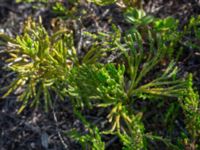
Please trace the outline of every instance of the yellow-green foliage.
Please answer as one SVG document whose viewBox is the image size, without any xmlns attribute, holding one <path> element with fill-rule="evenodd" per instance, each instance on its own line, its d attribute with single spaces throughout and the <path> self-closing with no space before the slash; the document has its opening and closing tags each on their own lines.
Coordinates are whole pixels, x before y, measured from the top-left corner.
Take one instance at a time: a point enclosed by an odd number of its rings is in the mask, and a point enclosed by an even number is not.
<svg viewBox="0 0 200 150">
<path fill-rule="evenodd" d="M 193 89 L 192 76 L 191 74 L 189 75 L 187 96 L 184 97 L 180 99 L 181 105 L 185 115 L 185 121 L 186 127 L 189 133 L 192 138 L 192 140 L 190 140 L 194 143 L 197 142 L 200 137 L 200 101 L 198 93 Z"/>
<path fill-rule="evenodd" d="M 174 115 L 172 122 L 176 120 L 177 112 L 183 115 L 184 123 L 183 128 L 187 130 L 186 136 L 189 140 L 188 141 L 198 147 L 200 135 L 200 105 L 198 92 L 195 91 L 192 82 L 192 75 L 183 77 L 179 69 L 175 60 L 176 47 L 180 44 L 192 45 L 195 49 L 199 47 L 188 39 L 181 41 L 193 30 L 195 38 L 199 39 L 199 18 L 192 17 L 188 24 L 182 32 L 178 31 L 179 22 L 175 19 L 171 17 L 160 19 L 149 15 L 137 7 L 141 8 L 141 0 L 135 0 L 130 1 L 126 0 L 120 1 L 116 0 L 87 0 L 102 6 L 116 4 L 125 7 L 124 16 L 124 20 L 130 27 L 124 32 L 116 25 L 111 26 L 110 31 L 106 33 L 102 32 L 93 33 L 85 32 L 82 36 L 86 37 L 90 40 L 88 49 L 80 47 L 81 55 L 77 54 L 74 41 L 75 37 L 71 30 L 64 28 L 50 34 L 43 26 L 40 20 L 38 24 L 30 19 L 25 23 L 23 33 L 13 38 L 0 33 L 0 37 L 7 41 L 7 46 L 5 51 L 8 55 L 6 62 L 6 68 L 15 74 L 14 78 L 11 84 L 7 87 L 3 97 L 5 98 L 12 93 L 18 94 L 18 100 L 22 103 L 18 111 L 20 113 L 28 106 L 36 106 L 44 105 L 46 111 L 54 105 L 56 99 L 65 100 L 66 96 L 71 101 L 74 112 L 84 125 L 87 131 L 83 134 L 73 130 L 67 134 L 81 144 L 83 149 L 103 150 L 106 149 L 106 143 L 102 135 L 104 134 L 118 137 L 122 145 L 122 150 L 140 150 L 149 148 L 148 141 L 160 141 L 170 148 L 178 149 L 178 140 L 169 135 L 169 138 L 160 136 L 157 132 L 144 129 L 149 125 L 144 114 L 148 111 L 148 107 L 142 105 L 143 109 L 137 106 L 137 102 L 145 101 L 150 103 L 155 101 L 159 103 L 151 107 L 156 110 L 159 105 L 164 105 L 166 101 L 171 104 L 166 104 L 167 119 L 160 118 L 160 120 L 153 118 L 153 122 L 165 124 L 170 116 Z M 95 110 L 93 109 L 104 111 L 103 118 L 106 123 L 106 128 L 96 125 L 91 124 L 85 119 L 84 110 Z M 55 2 L 52 8 L 54 13 L 63 15 L 65 19 L 76 19 L 73 11 L 65 12 L 68 10 L 63 3 Z M 77 2 L 72 6 L 76 12 L 80 3 L 75 0 L 71 0 L 70 3 Z M 26 0 L 25 2 L 37 2 L 34 0 Z M 45 5 L 49 1 L 41 0 Z M 181 143 L 181 150 L 185 143 Z M 171 142 L 171 137 L 173 140 L 173 145 Z"/>
<path fill-rule="evenodd" d="M 65 81 L 67 76 L 67 73 L 73 64 L 72 65 L 72 60 L 75 64 L 76 60 L 76 53 L 73 46 L 72 32 L 65 29 L 61 30 L 57 32 L 52 35 L 49 35 L 42 25 L 31 21 L 28 21 L 24 28 L 24 32 L 22 35 L 18 35 L 15 39 L 11 39 L 8 44 L 8 52 L 10 57 L 7 61 L 7 67 L 16 73 L 16 77 L 5 94 L 4 98 L 12 92 L 21 87 L 24 91 L 19 95 L 19 100 L 23 102 L 23 103 L 19 111 L 20 113 L 30 101 L 32 98 L 31 106 L 35 105 L 37 106 L 41 103 L 40 99 L 43 97 L 44 98 L 45 108 L 47 110 L 49 106 L 52 106 L 51 95 L 51 91 L 53 91 L 64 100 L 64 96 L 65 91 L 64 89 L 66 85 Z"/>
</svg>

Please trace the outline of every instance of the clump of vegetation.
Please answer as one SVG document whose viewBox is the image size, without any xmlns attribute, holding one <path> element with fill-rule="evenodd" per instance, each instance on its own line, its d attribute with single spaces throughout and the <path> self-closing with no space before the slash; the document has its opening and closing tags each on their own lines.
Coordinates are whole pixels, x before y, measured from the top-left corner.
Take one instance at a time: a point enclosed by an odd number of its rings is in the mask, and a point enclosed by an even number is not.
<svg viewBox="0 0 200 150">
<path fill-rule="evenodd" d="M 199 148 L 199 145 L 197 143 L 200 141 L 198 140 L 200 137 L 200 109 L 199 111 L 200 105 L 199 96 L 197 92 L 193 89 L 192 77 L 191 73 L 189 76 L 188 85 L 188 93 L 186 97 L 180 99 L 181 105 L 185 115 L 185 120 L 186 128 L 189 133 L 191 138 L 189 138 L 187 139 L 185 144 L 189 144 L 190 146 L 195 148 L 195 149 Z"/>
<path fill-rule="evenodd" d="M 20 107 L 19 112 L 20 112 L 29 104 L 32 106 L 36 106 L 41 105 L 40 97 L 44 97 L 45 109 L 47 112 L 48 107 L 52 107 L 52 102 L 51 98 L 52 92 L 57 95 L 63 100 L 64 100 L 66 89 L 61 87 L 66 87 L 66 81 L 67 73 L 73 64 L 72 65 L 72 61 L 76 64 L 76 53 L 74 50 L 73 45 L 72 32 L 68 30 L 64 29 L 57 32 L 52 35 L 49 35 L 42 25 L 28 20 L 25 26 L 23 35 L 19 35 L 14 39 L 8 39 L 8 45 L 7 52 L 9 53 L 10 57 L 6 62 L 9 69 L 10 69 L 16 73 L 16 77 L 12 83 L 8 88 L 10 89 L 5 93 L 3 97 L 7 96 L 14 91 L 20 88 L 24 91 L 20 93 L 19 100 L 23 102 L 22 106 Z"/>
<path fill-rule="evenodd" d="M 191 18 L 188 25 L 186 25 L 183 31 L 178 31 L 179 23 L 176 19 L 169 17 L 162 19 L 151 16 L 145 13 L 141 6 L 141 1 L 129 1 L 123 0 L 123 11 L 124 20 L 131 26 L 124 32 L 116 25 L 112 25 L 111 29 L 109 33 L 99 32 L 96 33 L 84 32 L 84 36 L 89 37 L 92 42 L 86 51 L 80 56 L 77 51 L 74 41 L 76 41 L 73 33 L 70 29 L 64 28 L 50 34 L 43 26 L 40 18 L 39 24 L 30 19 L 25 23 L 23 34 L 19 35 L 14 38 L 9 37 L 3 34 L 0 35 L 7 43 L 5 51 L 10 56 L 6 61 L 6 68 L 15 73 L 15 78 L 7 88 L 3 98 L 14 92 L 18 94 L 21 106 L 18 112 L 22 112 L 27 106 L 39 106 L 43 104 L 46 112 L 53 107 L 54 100 L 58 97 L 64 102 L 66 97 L 70 99 L 74 113 L 83 124 L 85 128 L 85 132 L 81 133 L 74 129 L 66 134 L 80 143 L 83 149 L 105 150 L 109 142 L 104 135 L 111 137 L 115 136 L 120 142 L 120 149 L 129 150 L 152 149 L 152 145 L 158 141 L 170 149 L 181 149 L 187 146 L 196 149 L 200 147 L 200 109 L 199 95 L 193 84 L 192 74 L 187 73 L 183 74 L 177 64 L 177 60 L 183 50 L 181 46 L 187 44 L 199 49 L 199 45 L 193 43 L 188 39 L 184 41 L 185 37 L 193 31 L 196 40 L 199 40 L 199 19 Z M 176 130 L 173 125 L 175 120 L 179 117 L 178 112 L 184 121 L 183 128 L 187 131 L 183 138 L 181 135 L 174 139 L 174 134 L 166 135 L 155 132 L 156 128 L 151 129 L 146 118 L 146 114 L 149 108 L 146 106 L 138 107 L 138 101 L 148 103 L 155 109 L 161 109 L 167 100 L 168 104 L 165 107 L 168 113 L 161 116 L 164 118 L 156 119 L 152 119 L 155 124 L 171 125 L 170 130 Z M 105 127 L 93 123 L 84 116 L 86 110 L 100 112 L 104 112 L 101 115 L 105 122 Z M 58 2 L 52 7 L 55 13 L 65 15 L 65 6 Z M 101 6 L 120 3 L 115 0 L 103 1 L 104 0 L 89 0 L 89 1 Z M 178 53 L 175 49 L 179 46 Z M 167 129 L 161 129 L 166 131 L 171 132 Z M 151 104 L 158 102 L 155 106 Z M 169 116 L 173 116 L 170 121 Z M 79 5 L 78 1 L 74 1 Z"/>
</svg>

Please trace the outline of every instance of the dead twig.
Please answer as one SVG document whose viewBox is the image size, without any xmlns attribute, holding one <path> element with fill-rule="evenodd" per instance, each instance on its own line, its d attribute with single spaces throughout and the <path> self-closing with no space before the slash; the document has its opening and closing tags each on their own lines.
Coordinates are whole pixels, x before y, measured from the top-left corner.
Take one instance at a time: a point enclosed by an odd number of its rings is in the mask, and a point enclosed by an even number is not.
<svg viewBox="0 0 200 150">
<path fill-rule="evenodd" d="M 58 122 L 57 117 L 53 108 L 53 115 L 56 126 L 56 130 L 59 138 L 65 149 L 68 150 L 69 149 L 67 144 L 65 142 L 59 130 Z"/>
</svg>

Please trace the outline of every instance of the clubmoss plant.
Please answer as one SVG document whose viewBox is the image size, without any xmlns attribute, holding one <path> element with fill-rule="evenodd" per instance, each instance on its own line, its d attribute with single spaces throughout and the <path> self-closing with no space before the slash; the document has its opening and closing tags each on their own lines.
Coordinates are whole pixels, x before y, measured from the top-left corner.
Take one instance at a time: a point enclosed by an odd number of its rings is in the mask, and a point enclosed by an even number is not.
<svg viewBox="0 0 200 150">
<path fill-rule="evenodd" d="M 184 42 L 182 42 L 183 44 L 184 45 L 190 48 L 200 51 L 199 41 L 200 39 L 200 16 L 195 16 L 197 17 L 192 16 L 189 21 L 187 25 L 184 26 L 184 31 L 185 35 L 183 39 L 184 39 Z"/>
<path fill-rule="evenodd" d="M 95 33 L 84 32 L 84 36 L 89 37 L 90 42 L 87 50 L 81 51 L 81 55 L 78 55 L 75 47 L 73 34 L 71 30 L 67 29 L 61 29 L 51 34 L 42 26 L 42 22 L 36 23 L 30 19 L 25 24 L 23 33 L 15 38 L 0 34 L 3 39 L 8 42 L 6 51 L 9 56 L 6 62 L 6 68 L 16 74 L 12 82 L 7 88 L 3 97 L 6 97 L 14 92 L 18 95 L 21 102 L 21 106 L 18 113 L 22 112 L 26 106 L 35 106 L 44 105 L 46 111 L 51 108 L 55 98 L 63 100 L 67 97 L 71 100 L 74 112 L 84 125 L 86 130 L 82 135 L 74 130 L 66 134 L 80 143 L 83 149 L 101 150 L 106 149 L 106 142 L 103 135 L 112 136 L 117 136 L 121 143 L 123 150 L 132 150 L 149 149 L 148 141 L 158 141 L 173 149 L 177 149 L 177 140 L 168 139 L 168 134 L 166 137 L 145 129 L 147 121 L 143 118 L 145 111 L 141 110 L 136 106 L 137 102 L 151 102 L 155 100 L 164 102 L 171 98 L 176 103 L 171 103 L 166 106 L 166 112 L 165 119 L 161 119 L 166 125 L 170 119 L 173 120 L 179 115 L 174 115 L 175 111 L 183 113 L 184 123 L 183 128 L 187 130 L 185 136 L 188 141 L 180 144 L 183 150 L 184 144 L 194 148 L 199 148 L 200 128 L 199 96 L 192 84 L 192 75 L 185 77 L 180 73 L 173 56 L 175 48 L 185 37 L 192 29 L 196 39 L 199 39 L 199 19 L 191 18 L 189 24 L 185 30 L 179 33 L 178 28 L 179 24 L 177 20 L 171 17 L 163 19 L 156 18 L 146 14 L 143 10 L 134 8 L 132 6 L 139 6 L 140 0 L 132 1 L 123 0 L 125 7 L 124 19 L 132 26 L 128 32 L 123 33 L 117 26 L 113 25 L 113 30 L 108 33 L 101 32 Z M 98 111 L 103 110 L 103 118 L 106 123 L 106 129 L 99 125 L 95 125 L 86 120 L 84 114 L 85 109 Z M 55 13 L 65 16 L 70 15 L 66 12 L 67 8 L 62 3 L 58 2 L 52 8 Z M 120 2 L 116 0 L 88 0 L 102 6 Z M 186 45 L 192 44 L 193 48 L 197 48 L 198 44 L 192 42 L 188 43 L 191 40 L 186 39 Z M 153 108 L 158 109 L 156 104 Z M 77 2 L 72 0 L 70 3 Z"/>
<path fill-rule="evenodd" d="M 21 89 L 22 89 L 19 95 L 19 101 L 23 102 L 19 110 L 19 113 L 22 112 L 25 107 L 29 105 L 38 107 L 42 103 L 44 103 L 45 109 L 47 112 L 49 107 L 52 107 L 52 97 L 58 96 L 62 101 L 67 96 L 68 76 L 70 73 L 74 76 L 79 73 L 74 70 L 70 71 L 74 66 L 81 67 L 87 64 L 94 64 L 99 61 L 102 57 L 106 57 L 108 52 L 114 51 L 107 46 L 106 47 L 107 41 L 100 46 L 94 43 L 92 47 L 88 50 L 84 56 L 78 57 L 74 46 L 73 35 L 72 31 L 65 29 L 61 29 L 50 35 L 42 25 L 40 20 L 40 23 L 36 23 L 30 19 L 25 22 L 23 34 L 19 35 L 15 38 L 10 38 L 4 34 L 0 34 L 0 36 L 8 42 L 6 53 L 8 53 L 10 57 L 6 61 L 7 65 L 6 68 L 16 73 L 16 78 L 12 82 L 7 88 L 7 92 L 2 96 L 5 98 L 10 94 Z M 40 99 L 44 99 L 44 102 L 40 100 Z M 84 64 L 81 66 L 79 65 Z"/>
<path fill-rule="evenodd" d="M 145 144 L 146 141 L 144 139 L 144 126 L 141 120 L 142 117 L 141 114 L 133 115 L 132 116 L 125 114 L 123 116 L 125 121 L 128 128 L 127 132 L 125 129 L 122 133 L 118 133 L 118 135 L 123 144 L 123 146 L 122 150 L 135 150 L 144 149 L 146 147 Z"/>
<path fill-rule="evenodd" d="M 190 146 L 195 148 L 199 148 L 200 141 L 198 140 L 200 137 L 200 101 L 198 93 L 193 89 L 192 76 L 192 74 L 189 75 L 188 86 L 188 93 L 186 97 L 180 99 L 180 102 L 185 115 L 185 120 L 186 128 L 189 133 L 191 137 L 191 141 L 186 141 L 188 142 L 184 144 L 190 144 Z"/>
<path fill-rule="evenodd" d="M 69 95 L 73 100 L 73 104 L 79 108 L 88 108 L 92 109 L 98 107 L 110 107 L 110 112 L 108 112 L 107 118 L 111 125 L 111 129 L 101 132 L 105 134 L 113 134 L 117 133 L 124 143 L 125 147 L 129 147 L 130 150 L 133 144 L 140 149 L 145 146 L 145 137 L 143 132 L 142 123 L 136 124 L 136 121 L 130 121 L 134 119 L 138 121 L 142 119 L 137 119 L 137 115 L 132 108 L 136 99 L 152 100 L 157 97 L 165 99 L 165 97 L 178 98 L 185 95 L 187 88 L 187 79 L 178 79 L 177 74 L 178 70 L 173 61 L 170 63 L 167 68 L 151 81 L 145 83 L 143 80 L 158 64 L 165 56 L 167 49 L 166 45 L 162 42 L 162 38 L 158 36 L 155 41 L 151 37 L 151 33 L 149 33 L 149 49 L 148 53 L 144 53 L 145 50 L 143 46 L 141 35 L 139 33 L 131 35 L 127 35 L 125 39 L 125 43 L 120 43 L 120 37 L 116 40 L 112 46 L 117 47 L 124 54 L 124 64 L 117 64 L 111 63 L 103 64 L 99 63 L 79 66 L 72 69 L 69 76 Z M 125 142 L 126 139 L 132 139 L 132 141 Z M 141 135 L 135 130 L 140 130 Z M 122 124 L 126 121 L 126 125 Z M 159 43 L 155 43 L 156 40 Z M 115 32 L 120 32 L 119 30 Z M 125 64 L 127 64 L 125 68 Z"/>
<path fill-rule="evenodd" d="M 52 92 L 59 96 L 62 99 L 64 99 L 66 93 L 65 89 L 66 85 L 67 72 L 69 71 L 73 64 L 77 63 L 76 52 L 74 49 L 73 44 L 72 32 L 66 29 L 61 30 L 51 35 L 49 35 L 42 25 L 28 20 L 24 28 L 24 31 L 22 35 L 19 35 L 15 38 L 9 40 L 8 47 L 7 51 L 10 57 L 7 61 L 7 67 L 16 73 L 16 77 L 12 83 L 8 86 L 8 90 L 3 97 L 7 96 L 14 91 L 22 87 L 23 92 L 19 94 L 19 101 L 22 101 L 22 105 L 18 112 L 20 112 L 29 104 L 31 103 L 31 106 L 38 106 L 41 102 L 40 98 L 44 98 L 45 109 L 47 112 L 48 108 L 52 106 L 52 101 L 51 96 Z"/>
<path fill-rule="evenodd" d="M 78 134 L 80 133 L 75 130 L 71 130 L 71 131 L 67 133 L 68 136 L 81 144 L 82 148 L 82 149 L 87 150 L 87 149 L 96 150 L 105 150 L 105 143 L 101 141 L 101 136 L 97 127 L 92 128 L 91 126 L 90 128 L 87 129 L 89 129 L 89 133 L 88 133 L 84 135 Z"/>
<path fill-rule="evenodd" d="M 74 108 L 75 115 L 76 113 L 77 118 L 79 118 L 84 125 L 85 129 L 86 127 L 86 132 L 82 134 L 79 133 L 76 129 L 72 129 L 71 131 L 66 132 L 66 135 L 73 139 L 81 144 L 82 149 L 87 150 L 87 149 L 96 150 L 105 150 L 105 143 L 102 139 L 101 134 L 99 130 L 96 126 L 92 125 L 86 120 L 84 116 L 82 116 L 80 112 L 75 109 Z"/>
</svg>

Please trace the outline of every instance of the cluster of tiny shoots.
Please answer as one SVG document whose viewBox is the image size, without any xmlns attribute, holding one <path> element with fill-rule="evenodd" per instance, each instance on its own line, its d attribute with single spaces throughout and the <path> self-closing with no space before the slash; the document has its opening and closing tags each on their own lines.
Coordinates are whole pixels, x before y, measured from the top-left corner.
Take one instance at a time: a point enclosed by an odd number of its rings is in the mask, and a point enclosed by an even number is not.
<svg viewBox="0 0 200 150">
<path fill-rule="evenodd" d="M 143 114 L 133 109 L 136 100 L 152 100 L 159 99 L 164 101 L 167 98 L 172 98 L 178 101 L 185 115 L 185 121 L 186 127 L 191 137 L 191 142 L 195 145 L 200 137 L 200 115 L 199 110 L 200 106 L 198 93 L 193 88 L 191 74 L 186 77 L 182 77 L 178 75 L 179 69 L 173 59 L 174 47 L 183 37 L 186 32 L 182 33 L 177 32 L 178 22 L 172 18 L 160 19 L 146 15 L 144 11 L 132 8 L 130 8 L 125 11 L 124 15 L 127 22 L 132 24 L 132 28 L 124 35 L 115 25 L 110 33 L 96 33 L 98 34 L 84 33 L 94 40 L 98 39 L 82 57 L 78 56 L 77 51 L 75 47 L 73 34 L 70 29 L 62 29 L 52 34 L 48 33 L 40 21 L 36 23 L 30 19 L 25 23 L 23 34 L 19 35 L 15 38 L 12 38 L 0 33 L 0 36 L 7 41 L 7 47 L 5 51 L 10 55 L 6 62 L 6 68 L 14 72 L 16 75 L 12 82 L 8 87 L 3 97 L 6 97 L 12 93 L 18 91 L 18 100 L 22 103 L 17 113 L 21 113 L 26 107 L 37 107 L 44 104 L 45 111 L 53 107 L 54 99 L 58 98 L 64 102 L 68 96 L 71 101 L 76 115 L 83 123 L 88 130 L 87 134 L 81 134 L 74 130 L 68 133 L 72 138 L 80 143 L 84 149 L 104 150 L 106 145 L 101 136 L 103 134 L 116 135 L 120 140 L 123 146 L 123 150 L 134 150 L 147 149 L 148 145 L 146 141 L 159 139 L 169 147 L 178 148 L 163 138 L 146 132 L 142 120 Z M 95 108 L 110 108 L 109 111 L 105 111 L 110 128 L 105 130 L 89 123 L 82 114 L 83 109 L 93 109 Z M 171 59 L 168 65 L 164 65 L 165 69 L 158 72 L 153 75 L 153 79 L 147 80 L 149 73 L 153 72 L 162 62 L 166 57 Z M 120 61 L 114 60 L 102 61 L 103 58 L 109 58 L 109 55 L 116 54 L 116 52 L 120 54 Z M 109 0 L 111 1 L 94 1 L 98 4 L 103 5 L 111 4 L 117 1 Z M 128 5 L 127 0 L 123 2 Z"/>
</svg>

